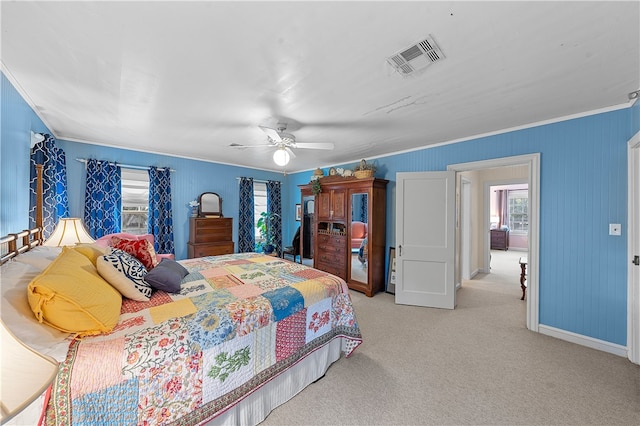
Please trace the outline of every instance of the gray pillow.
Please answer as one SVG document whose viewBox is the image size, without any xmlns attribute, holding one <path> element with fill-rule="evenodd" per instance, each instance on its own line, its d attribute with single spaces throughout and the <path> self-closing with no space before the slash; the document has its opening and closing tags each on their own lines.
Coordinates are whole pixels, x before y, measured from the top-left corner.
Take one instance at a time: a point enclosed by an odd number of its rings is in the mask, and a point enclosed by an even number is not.
<svg viewBox="0 0 640 426">
<path fill-rule="evenodd" d="M 174 260 L 170 259 L 163 259 L 159 264 L 145 275 L 144 280 L 153 288 L 171 293 L 178 293 L 181 289 L 181 284 L 182 278 L 188 274 L 188 270 Z"/>
<path fill-rule="evenodd" d="M 189 272 L 186 268 L 176 261 L 172 259 L 165 258 L 157 265 L 172 269 L 180 275 L 181 279 L 185 277 L 185 276 L 189 274 Z"/>
</svg>

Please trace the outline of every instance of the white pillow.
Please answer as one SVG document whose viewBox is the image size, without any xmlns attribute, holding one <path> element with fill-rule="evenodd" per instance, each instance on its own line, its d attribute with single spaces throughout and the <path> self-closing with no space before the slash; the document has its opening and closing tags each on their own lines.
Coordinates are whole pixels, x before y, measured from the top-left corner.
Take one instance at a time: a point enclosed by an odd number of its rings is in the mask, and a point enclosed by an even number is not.
<svg viewBox="0 0 640 426">
<path fill-rule="evenodd" d="M 60 362 L 65 360 L 70 340 L 70 334 L 59 331 L 45 324 L 38 323 L 29 305 L 27 297 L 27 285 L 43 271 L 29 264 L 15 261 L 9 261 L 0 267 L 1 295 L 1 318 L 7 328 L 22 342 L 40 353 L 51 356 Z M 18 258 L 25 255 L 21 254 Z"/>
<path fill-rule="evenodd" d="M 152 293 L 152 287 L 145 282 L 144 278 L 147 273 L 146 268 L 138 259 L 119 249 L 111 249 L 110 253 L 98 257 L 96 265 L 99 274 L 110 284 L 120 292 L 123 296 L 136 301 L 148 301 Z"/>
<path fill-rule="evenodd" d="M 25 253 L 18 255 L 14 261 L 20 263 L 27 264 L 35 267 L 42 271 L 61 253 L 61 247 L 38 246 Z"/>
</svg>

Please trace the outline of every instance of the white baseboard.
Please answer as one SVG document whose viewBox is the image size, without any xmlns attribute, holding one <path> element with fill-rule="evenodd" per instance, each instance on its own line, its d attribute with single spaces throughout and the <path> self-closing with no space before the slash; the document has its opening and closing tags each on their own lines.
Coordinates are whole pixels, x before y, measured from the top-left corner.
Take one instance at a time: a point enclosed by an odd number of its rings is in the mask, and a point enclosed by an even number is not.
<svg viewBox="0 0 640 426">
<path fill-rule="evenodd" d="M 628 355 L 627 347 L 597 339 L 560 329 L 541 324 L 539 324 L 538 331 L 542 334 L 594 349 L 599 350 L 626 358 Z"/>
</svg>

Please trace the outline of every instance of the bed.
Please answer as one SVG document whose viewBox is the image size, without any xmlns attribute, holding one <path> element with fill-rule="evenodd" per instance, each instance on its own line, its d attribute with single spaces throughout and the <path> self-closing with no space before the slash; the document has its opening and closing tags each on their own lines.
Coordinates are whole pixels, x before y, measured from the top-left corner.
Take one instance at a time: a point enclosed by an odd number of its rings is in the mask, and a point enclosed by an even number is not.
<svg viewBox="0 0 640 426">
<path fill-rule="evenodd" d="M 76 336 L 37 322 L 27 299 L 27 285 L 46 274 L 65 258 L 76 260 L 77 249 L 41 247 L 32 229 L 24 240 L 28 249 L 2 265 L 2 319 L 9 329 L 26 344 L 60 362 L 59 371 L 50 390 L 48 400 L 44 396 L 30 408 L 19 422 L 36 422 L 42 404 L 46 404 L 44 424 L 54 425 L 87 424 L 256 424 L 265 419 L 269 412 L 324 375 L 329 366 L 344 354 L 347 358 L 362 341 L 346 283 L 336 276 L 290 261 L 253 252 L 178 261 L 187 271 L 176 294 L 156 289 L 147 301 L 135 301 L 122 296 L 116 324 L 109 332 Z M 85 262 L 81 268 L 90 268 Z"/>
</svg>

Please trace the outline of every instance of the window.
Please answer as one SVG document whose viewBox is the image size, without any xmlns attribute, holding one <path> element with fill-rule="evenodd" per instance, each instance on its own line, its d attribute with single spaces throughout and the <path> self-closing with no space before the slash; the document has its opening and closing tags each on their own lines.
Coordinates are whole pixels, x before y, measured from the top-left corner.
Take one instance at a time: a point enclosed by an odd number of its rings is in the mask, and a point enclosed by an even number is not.
<svg viewBox="0 0 640 426">
<path fill-rule="evenodd" d="M 122 167 L 121 172 L 122 202 L 122 222 L 121 231 L 137 235 L 146 234 L 148 231 L 149 178 L 147 170 L 127 169 Z"/>
<path fill-rule="evenodd" d="M 254 181 L 254 232 L 256 244 L 256 251 L 258 251 L 260 246 L 264 242 L 259 231 L 257 227 L 257 222 L 263 212 L 267 213 L 267 192 L 266 183 L 262 182 L 258 182 Z"/>
<path fill-rule="evenodd" d="M 528 233 L 528 190 L 508 190 L 508 220 L 510 231 L 517 233 Z"/>
</svg>

